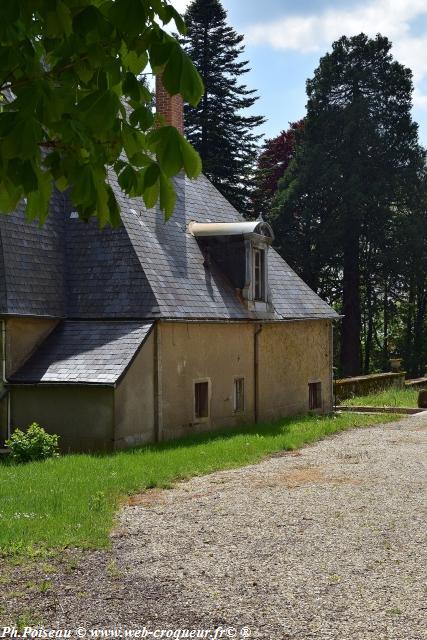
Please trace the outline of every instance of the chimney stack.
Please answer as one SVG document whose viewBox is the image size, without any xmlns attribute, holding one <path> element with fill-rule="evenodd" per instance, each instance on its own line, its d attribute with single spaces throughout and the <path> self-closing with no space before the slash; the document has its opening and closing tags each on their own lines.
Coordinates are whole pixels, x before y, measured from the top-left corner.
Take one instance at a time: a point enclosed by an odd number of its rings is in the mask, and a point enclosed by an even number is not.
<svg viewBox="0 0 427 640">
<path fill-rule="evenodd" d="M 180 133 L 184 133 L 183 101 L 183 100 L 180 94 L 172 96 L 168 93 L 163 84 L 161 77 L 157 74 L 156 79 L 156 108 L 157 114 L 163 116 L 167 124 L 171 125 L 177 128 Z"/>
</svg>

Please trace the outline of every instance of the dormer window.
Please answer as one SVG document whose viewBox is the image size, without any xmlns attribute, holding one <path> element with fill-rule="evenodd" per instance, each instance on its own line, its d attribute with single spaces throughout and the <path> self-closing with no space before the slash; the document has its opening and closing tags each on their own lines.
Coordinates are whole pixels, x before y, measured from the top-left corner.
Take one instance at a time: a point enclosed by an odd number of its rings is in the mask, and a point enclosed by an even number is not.
<svg viewBox="0 0 427 640">
<path fill-rule="evenodd" d="M 194 221 L 190 222 L 188 226 L 189 232 L 198 239 L 204 258 L 205 269 L 210 264 L 215 264 L 228 278 L 231 284 L 249 309 L 262 313 L 268 312 L 269 301 L 268 272 L 268 250 L 274 238 L 273 232 L 269 224 L 259 218 L 255 221 L 245 221 L 229 223 L 201 223 Z"/>
<path fill-rule="evenodd" d="M 253 250 L 253 279 L 254 301 L 266 301 L 265 288 L 265 249 L 255 248 Z"/>
</svg>

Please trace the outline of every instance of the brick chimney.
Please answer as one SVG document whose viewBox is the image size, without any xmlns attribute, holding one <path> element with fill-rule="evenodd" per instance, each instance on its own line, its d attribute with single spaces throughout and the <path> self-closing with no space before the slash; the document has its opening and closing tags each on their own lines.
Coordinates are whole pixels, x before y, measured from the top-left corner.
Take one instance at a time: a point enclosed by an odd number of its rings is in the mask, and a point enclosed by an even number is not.
<svg viewBox="0 0 427 640">
<path fill-rule="evenodd" d="M 163 84 L 161 77 L 157 74 L 156 79 L 156 109 L 157 113 L 165 118 L 167 124 L 174 126 L 183 134 L 184 132 L 183 103 L 183 99 L 179 94 L 172 96 L 168 93 Z"/>
</svg>

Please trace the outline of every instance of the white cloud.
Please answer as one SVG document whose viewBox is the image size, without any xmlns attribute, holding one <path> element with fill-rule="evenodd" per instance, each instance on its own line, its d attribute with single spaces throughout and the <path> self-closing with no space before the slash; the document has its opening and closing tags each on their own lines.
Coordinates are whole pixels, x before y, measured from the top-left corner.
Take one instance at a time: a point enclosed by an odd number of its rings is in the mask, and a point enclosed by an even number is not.
<svg viewBox="0 0 427 640">
<path fill-rule="evenodd" d="M 349 36 L 364 32 L 372 36 L 378 33 L 385 35 L 393 41 L 393 53 L 398 60 L 412 69 L 416 88 L 414 99 L 415 105 L 427 108 L 427 99 L 417 86 L 427 75 L 427 35 L 415 37 L 411 35 L 411 22 L 427 13 L 427 0 L 369 0 L 362 5 L 346 8 L 337 8 L 307 15 L 294 15 L 268 23 L 252 25 L 246 31 L 246 42 L 252 44 L 266 44 L 276 49 L 292 50 L 304 53 L 327 51 L 333 41 L 344 34 Z"/>
</svg>

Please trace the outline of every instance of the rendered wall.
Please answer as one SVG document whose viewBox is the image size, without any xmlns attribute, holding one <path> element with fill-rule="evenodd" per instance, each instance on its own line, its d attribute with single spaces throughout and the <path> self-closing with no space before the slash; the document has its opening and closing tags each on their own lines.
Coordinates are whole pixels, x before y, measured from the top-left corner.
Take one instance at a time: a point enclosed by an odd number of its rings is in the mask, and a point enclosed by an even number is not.
<svg viewBox="0 0 427 640">
<path fill-rule="evenodd" d="M 115 391 L 115 448 L 121 448 L 154 441 L 155 435 L 154 384 L 154 331 L 148 337 L 146 341 Z"/>
<path fill-rule="evenodd" d="M 39 386 L 17 386 L 12 388 L 11 409 L 11 421 L 12 429 L 18 427 L 25 428 L 33 422 L 37 422 L 49 432 L 57 434 L 61 436 L 60 444 L 63 451 L 94 451 L 111 450 L 113 446 L 113 421 L 114 415 L 113 388 L 93 386 L 53 386 L 41 385 Z"/>
<path fill-rule="evenodd" d="M 246 423 L 252 423 L 254 419 L 254 367 L 253 344 L 254 326 L 249 324 L 177 323 L 160 323 L 161 356 L 160 361 L 161 401 L 161 413 L 159 417 L 161 425 L 161 439 L 165 440 L 187 434 Z M 194 415 L 194 381 L 206 379 L 210 379 L 212 392 L 209 420 L 195 420 Z M 235 376 L 245 377 L 245 412 L 241 414 L 233 414 L 233 388 Z"/>
<path fill-rule="evenodd" d="M 6 378 L 13 373 L 20 367 L 51 332 L 55 327 L 58 321 L 47 319 L 23 318 L 6 318 Z"/>
<path fill-rule="evenodd" d="M 284 416 L 306 413 L 309 409 L 309 401 L 308 382 L 322 382 L 322 411 L 327 412 L 332 409 L 330 332 L 331 330 L 330 322 L 317 320 L 269 324 L 264 325 L 259 337 L 259 421 L 269 421 Z"/>
<path fill-rule="evenodd" d="M 210 323 L 161 323 L 161 407 L 162 439 L 167 439 L 190 433 L 254 422 L 254 334 L 260 325 L 253 323 L 218 324 Z M 309 410 L 308 383 L 320 381 L 322 385 L 323 412 L 332 410 L 331 379 L 331 329 L 329 321 L 295 322 L 263 324 L 258 339 L 258 421 L 268 421 L 284 416 L 305 413 Z M 211 408 L 209 421 L 194 420 L 194 381 L 206 379 L 211 380 Z M 236 415 L 233 411 L 233 389 L 234 377 L 245 377 L 245 413 Z"/>
</svg>

